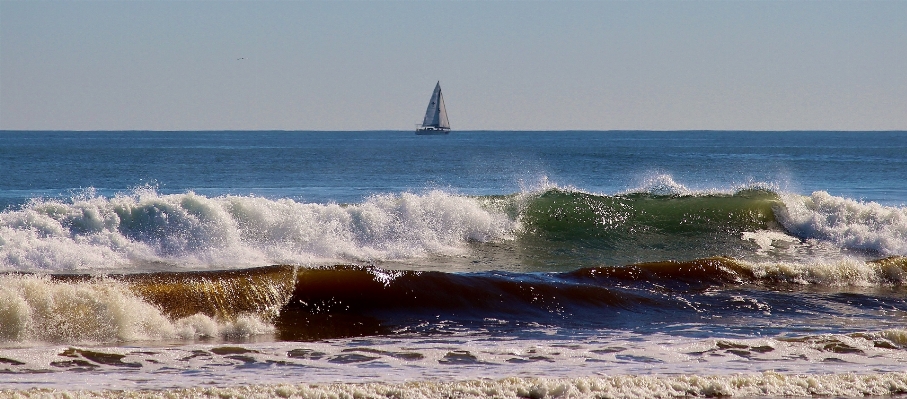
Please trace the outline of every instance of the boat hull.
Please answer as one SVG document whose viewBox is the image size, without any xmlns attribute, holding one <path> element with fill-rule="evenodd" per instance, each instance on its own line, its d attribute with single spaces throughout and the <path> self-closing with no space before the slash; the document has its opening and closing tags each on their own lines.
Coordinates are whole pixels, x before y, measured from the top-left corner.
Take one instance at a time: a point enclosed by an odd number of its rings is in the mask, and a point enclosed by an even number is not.
<svg viewBox="0 0 907 399">
<path fill-rule="evenodd" d="M 417 129 L 415 132 L 416 135 L 445 135 L 450 133 L 450 129 Z"/>
</svg>

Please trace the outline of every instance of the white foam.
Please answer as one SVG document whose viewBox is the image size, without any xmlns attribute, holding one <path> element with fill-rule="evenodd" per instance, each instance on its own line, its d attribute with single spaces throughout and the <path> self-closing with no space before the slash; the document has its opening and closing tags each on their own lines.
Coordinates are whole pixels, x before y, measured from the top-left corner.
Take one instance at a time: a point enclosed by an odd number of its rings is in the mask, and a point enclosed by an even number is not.
<svg viewBox="0 0 907 399">
<path fill-rule="evenodd" d="M 872 202 L 861 202 L 850 199 L 833 196 L 823 191 L 818 191 L 809 196 L 789 194 L 781 196 L 784 206 L 777 207 L 775 213 L 778 220 L 786 230 L 803 239 L 816 239 L 830 242 L 844 249 L 871 251 L 887 255 L 907 255 L 907 208 L 885 206 Z"/>
<path fill-rule="evenodd" d="M 101 343 L 108 342 L 174 339 L 190 339 L 202 337 L 231 337 L 272 333 L 274 327 L 252 315 L 241 315 L 234 320 L 218 320 L 199 314 L 176 320 L 169 319 L 156 307 L 138 297 L 123 283 L 106 279 L 95 279 L 79 282 L 66 282 L 54 281 L 47 276 L 31 275 L 1 275 L 0 280 L 0 343 L 19 345 L 30 342 Z"/>
<path fill-rule="evenodd" d="M 907 271 L 904 267 L 902 262 L 867 262 L 863 259 L 842 257 L 834 260 L 824 260 L 816 259 L 811 261 L 789 262 L 772 261 L 768 262 L 738 262 L 742 266 L 748 269 L 758 278 L 809 285 L 837 286 L 835 287 L 853 286 L 862 287 L 902 285 L 907 284 Z"/>
<path fill-rule="evenodd" d="M 550 190 L 555 189 L 566 191 L 569 191 L 575 188 L 569 187 L 562 187 L 555 182 L 551 181 L 547 175 L 542 175 L 534 180 L 525 180 L 521 179 L 519 182 L 520 188 L 520 192 L 524 194 L 533 193 L 543 193 Z"/>
<path fill-rule="evenodd" d="M 320 261 L 381 260 L 416 257 L 434 253 L 455 254 L 463 251 L 467 242 L 507 239 L 520 224 L 502 213 L 484 208 L 477 199 L 434 191 L 418 195 L 409 193 L 373 196 L 362 203 L 350 205 L 298 203 L 289 199 L 273 200 L 255 197 L 229 196 L 210 198 L 192 193 L 163 195 L 144 187 L 128 195 L 119 195 L 112 198 L 84 195 L 67 202 L 55 200 L 34 200 L 21 209 L 0 212 L 0 270 L 29 271 L 74 271 L 124 269 L 153 262 L 196 268 L 244 267 L 278 263 L 309 265 Z"/>
<path fill-rule="evenodd" d="M 610 381 L 643 396 L 632 376 L 651 376 L 650 384 L 661 384 L 668 378 L 702 379 L 730 384 L 742 377 L 751 385 L 769 384 L 760 378 L 775 378 L 800 384 L 794 377 L 826 379 L 824 384 L 839 384 L 831 377 L 858 378 L 864 373 L 879 375 L 903 373 L 907 355 L 903 330 L 892 329 L 847 334 L 825 334 L 799 337 L 717 338 L 619 332 L 573 338 L 511 339 L 506 336 L 469 333 L 427 337 L 400 335 L 325 340 L 310 342 L 275 342 L 266 340 L 238 340 L 227 343 L 204 340 L 163 345 L 94 346 L 83 349 L 73 345 L 18 346 L 0 351 L 6 387 L 23 389 L 38 387 L 60 390 L 134 389 L 167 390 L 204 386 L 222 389 L 258 389 L 242 385 L 253 379 L 263 387 L 295 382 L 339 387 L 365 384 L 401 388 L 414 381 L 448 388 L 464 381 L 517 381 L 526 390 L 540 381 L 532 377 L 546 376 L 544 380 L 570 384 L 579 381 Z M 95 353 L 124 355 L 122 361 L 137 366 L 125 370 L 120 365 L 77 354 L 84 350 Z M 721 391 L 728 395 L 752 395 L 751 387 Z M 53 365 L 78 358 L 92 370 L 76 365 Z M 558 328 L 527 326 L 543 334 Z M 787 375 L 765 376 L 776 370 L 784 370 Z M 670 392 L 660 389 L 645 395 Z M 34 370 L 53 370 L 53 373 L 38 373 Z M 617 394 L 616 390 L 595 392 Z M 803 391 L 786 391 L 799 396 Z"/>
<path fill-rule="evenodd" d="M 694 191 L 675 181 L 671 175 L 667 174 L 654 174 L 644 178 L 641 184 L 636 188 L 628 190 L 623 194 L 635 194 L 640 193 L 663 196 L 684 196 L 693 195 Z"/>
<path fill-rule="evenodd" d="M 874 335 L 885 340 L 886 340 L 895 345 L 902 348 L 907 348 L 907 330 L 903 329 L 887 329 Z"/>
<path fill-rule="evenodd" d="M 223 397 L 288 398 L 373 398 L 402 397 L 415 399 L 446 397 L 469 398 L 672 398 L 699 397 L 813 397 L 817 396 L 852 397 L 895 395 L 907 392 L 907 372 L 893 373 L 795 375 L 772 372 L 754 374 L 718 375 L 625 375 L 572 378 L 538 378 L 514 377 L 495 380 L 479 379 L 452 382 L 418 381 L 404 383 L 324 384 L 296 384 L 251 385 L 223 387 L 201 387 L 155 391 L 125 390 L 75 391 L 55 390 L 54 395 L 61 397 L 138 398 L 165 396 L 171 398 Z M 39 389 L 16 391 L 0 391 L 0 396 L 23 398 L 44 397 L 50 392 Z"/>
<path fill-rule="evenodd" d="M 753 232 L 743 232 L 740 237 L 744 240 L 748 240 L 753 242 L 760 247 L 758 253 L 765 253 L 772 250 L 794 246 L 800 243 L 800 239 L 788 235 L 782 232 L 766 230 L 760 230 Z"/>
</svg>

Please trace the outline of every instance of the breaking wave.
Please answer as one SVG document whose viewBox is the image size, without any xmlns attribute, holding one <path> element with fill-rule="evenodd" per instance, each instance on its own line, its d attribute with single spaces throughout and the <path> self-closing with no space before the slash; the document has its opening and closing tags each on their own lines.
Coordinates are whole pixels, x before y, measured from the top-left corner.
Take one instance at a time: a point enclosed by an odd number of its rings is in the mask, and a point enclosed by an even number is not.
<svg viewBox="0 0 907 399">
<path fill-rule="evenodd" d="M 801 238 L 823 240 L 847 249 L 869 251 L 889 255 L 907 255 L 907 208 L 885 206 L 872 202 L 861 202 L 845 198 L 836 197 L 822 191 L 818 191 L 809 196 L 783 195 L 785 206 L 779 208 L 778 214 L 779 222 L 791 233 Z"/>
<path fill-rule="evenodd" d="M 238 271 L 140 274 L 97 277 L 85 275 L 46 275 L 12 274 L 0 275 L 0 342 L 15 343 L 35 342 L 92 343 L 177 339 L 218 338 L 233 338 L 274 333 L 273 320 L 289 299 L 293 289 L 295 269 L 287 266 Z"/>
<path fill-rule="evenodd" d="M 506 237 L 520 225 L 505 215 L 484 209 L 476 199 L 433 191 L 420 195 L 406 193 L 371 197 L 362 203 L 349 205 L 299 203 L 288 199 L 272 200 L 256 197 L 227 196 L 210 198 L 192 193 L 161 195 L 150 189 L 142 189 L 131 194 L 107 198 L 96 196 L 77 197 L 68 202 L 56 200 L 33 200 L 21 209 L 0 213 L 0 270 L 35 271 L 141 270 L 155 264 L 176 266 L 181 269 L 196 269 L 258 266 L 272 264 L 307 264 L 343 261 L 367 261 L 422 256 L 428 253 L 451 254 L 463 253 L 465 242 L 496 240 Z"/>
<path fill-rule="evenodd" d="M 525 322 L 569 328 L 615 327 L 627 322 L 626 313 L 635 314 L 633 324 L 650 317 L 665 321 L 665 311 L 678 320 L 697 320 L 704 309 L 720 317 L 774 314 L 777 319 L 801 317 L 799 311 L 814 305 L 796 292 L 814 287 L 873 288 L 888 287 L 890 293 L 876 292 L 877 298 L 893 298 L 888 307 L 904 308 L 899 298 L 907 284 L 907 257 L 894 257 L 866 262 L 847 261 L 831 264 L 802 265 L 751 263 L 725 258 L 709 258 L 683 262 L 670 261 L 587 268 L 558 273 L 514 273 L 495 271 L 472 273 L 388 270 L 372 266 L 338 266 L 311 268 L 276 266 L 236 270 L 93 275 L 38 275 L 13 273 L 0 276 L 0 341 L 10 343 L 39 342 L 100 342 L 239 337 L 268 334 L 287 341 L 409 333 L 448 333 L 459 324 L 486 328 L 520 328 Z M 842 298 L 841 311 L 860 296 Z M 444 324 L 427 323 L 440 317 Z"/>
<path fill-rule="evenodd" d="M 138 272 L 160 270 L 198 270 L 237 269 L 276 264 L 312 266 L 352 263 L 369 264 L 428 258 L 464 259 L 502 243 L 511 249 L 504 258 L 518 270 L 545 271 L 546 264 L 574 268 L 668 260 L 680 261 L 719 256 L 745 260 L 795 264 L 832 263 L 851 256 L 864 260 L 907 255 L 907 209 L 831 196 L 821 191 L 808 196 L 778 193 L 759 183 L 726 192 L 695 192 L 676 183 L 668 176 L 661 176 L 637 189 L 616 195 L 602 195 L 548 185 L 536 191 L 496 196 L 471 197 L 438 191 L 377 195 L 355 204 L 321 204 L 246 196 L 207 197 L 193 193 L 162 195 L 149 188 L 107 198 L 89 193 L 67 200 L 35 199 L 19 208 L 0 212 L 0 270 L 26 272 Z"/>
</svg>

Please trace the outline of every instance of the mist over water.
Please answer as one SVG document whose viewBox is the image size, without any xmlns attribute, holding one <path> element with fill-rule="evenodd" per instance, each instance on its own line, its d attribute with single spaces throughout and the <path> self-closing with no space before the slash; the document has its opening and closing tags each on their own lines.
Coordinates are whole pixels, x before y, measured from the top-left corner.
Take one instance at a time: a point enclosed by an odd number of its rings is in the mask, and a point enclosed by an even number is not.
<svg viewBox="0 0 907 399">
<path fill-rule="evenodd" d="M 208 380 L 227 390 L 253 368 L 261 384 L 279 384 L 289 375 L 310 382 L 374 382 L 380 390 L 405 381 L 520 377 L 512 387 L 502 382 L 490 389 L 521 392 L 548 385 L 522 379 L 541 375 L 564 380 L 544 392 L 612 392 L 588 388 L 587 376 L 652 374 L 651 386 L 684 384 L 664 377 L 677 374 L 712 382 L 688 387 L 687 394 L 754 395 L 727 379 L 739 372 L 767 394 L 889 394 L 906 392 L 907 332 L 907 187 L 907 134 L 895 132 L 456 132 L 447 137 L 416 137 L 398 132 L 301 133 L 297 132 L 0 132 L 0 167 L 9 172 L 0 181 L 0 362 L 1 380 L 16 387 L 121 388 L 152 375 L 168 375 L 166 382 L 141 384 L 149 388 L 191 387 Z M 832 390 L 798 391 L 795 373 L 825 378 Z M 79 383 L 81 372 L 100 376 L 100 383 Z"/>
</svg>

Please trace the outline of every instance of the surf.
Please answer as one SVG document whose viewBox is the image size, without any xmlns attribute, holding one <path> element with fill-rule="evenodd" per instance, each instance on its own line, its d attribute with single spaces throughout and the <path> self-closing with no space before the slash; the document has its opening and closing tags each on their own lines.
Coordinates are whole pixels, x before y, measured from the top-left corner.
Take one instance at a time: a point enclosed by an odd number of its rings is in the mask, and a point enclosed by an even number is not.
<svg viewBox="0 0 907 399">
<path fill-rule="evenodd" d="M 191 192 L 165 195 L 147 187 L 109 198 L 89 192 L 68 199 L 34 199 L 20 207 L 0 212 L 0 270 L 57 273 L 123 272 L 238 269 L 274 264 L 313 266 L 340 264 L 386 264 L 392 268 L 473 270 L 472 258 L 490 259 L 484 270 L 565 271 L 602 264 L 623 264 L 668 260 L 685 260 L 722 256 L 754 261 L 801 263 L 856 257 L 865 260 L 907 254 L 907 212 L 905 208 L 866 203 L 819 192 L 806 196 L 774 191 L 770 186 L 756 184 L 723 191 L 693 191 L 664 176 L 636 189 L 611 195 L 549 185 L 525 192 L 504 195 L 468 196 L 437 190 L 374 195 L 361 202 L 349 204 L 325 204 L 247 196 L 208 197 Z"/>
<path fill-rule="evenodd" d="M 732 317 L 753 313 L 761 317 L 768 312 L 798 320 L 795 310 L 810 306 L 796 292 L 833 296 L 839 293 L 874 296 L 876 302 L 899 298 L 907 284 L 907 257 L 892 257 L 866 262 L 842 262 L 810 266 L 752 263 L 720 257 L 683 261 L 668 261 L 584 268 L 568 272 L 528 273 L 500 272 L 457 273 L 384 269 L 379 267 L 346 265 L 310 268 L 278 266 L 233 270 L 92 275 L 8 273 L 0 276 L 0 339 L 8 344 L 35 342 L 123 342 L 149 340 L 235 339 L 263 335 L 286 341 L 304 341 L 342 337 L 444 332 L 462 326 L 515 332 L 527 323 L 582 329 L 622 326 L 632 328 L 650 318 L 664 318 L 667 311 L 675 322 L 699 320 L 704 308 L 713 316 Z"/>
<path fill-rule="evenodd" d="M 91 343 L 238 338 L 274 333 L 273 320 L 290 298 L 294 286 L 295 267 L 272 267 L 211 272 L 155 273 L 88 275 L 61 274 L 57 275 L 17 273 L 0 274 L 0 341 L 10 344 L 51 342 L 58 343 Z"/>
<path fill-rule="evenodd" d="M 271 264 L 328 264 L 346 261 L 367 262 L 423 256 L 429 254 L 464 254 L 466 242 L 506 239 L 520 224 L 503 214 L 484 209 L 478 200 L 431 190 L 419 195 L 410 193 L 375 195 L 361 203 L 350 205 L 302 203 L 291 200 L 236 196 L 207 197 L 193 193 L 162 195 L 149 188 L 142 189 L 109 198 L 101 196 L 74 197 L 70 201 L 36 198 L 21 208 L 0 213 L 0 270 L 61 272 L 106 271 L 139 271 L 158 268 L 179 270 L 253 267 Z"/>
</svg>

